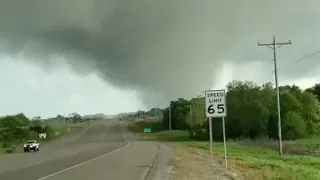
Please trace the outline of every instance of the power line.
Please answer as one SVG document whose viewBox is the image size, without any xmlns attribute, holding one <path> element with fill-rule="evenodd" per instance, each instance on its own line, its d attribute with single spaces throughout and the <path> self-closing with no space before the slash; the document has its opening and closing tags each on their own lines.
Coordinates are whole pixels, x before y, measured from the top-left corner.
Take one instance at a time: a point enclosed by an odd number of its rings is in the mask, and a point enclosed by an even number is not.
<svg viewBox="0 0 320 180">
<path fill-rule="evenodd" d="M 281 68 L 278 69 L 281 70 L 282 70 L 292 66 L 293 65 L 308 59 L 320 53 L 320 50 L 317 51 L 306 56 L 293 62 L 292 63 L 285 66 Z"/>
</svg>

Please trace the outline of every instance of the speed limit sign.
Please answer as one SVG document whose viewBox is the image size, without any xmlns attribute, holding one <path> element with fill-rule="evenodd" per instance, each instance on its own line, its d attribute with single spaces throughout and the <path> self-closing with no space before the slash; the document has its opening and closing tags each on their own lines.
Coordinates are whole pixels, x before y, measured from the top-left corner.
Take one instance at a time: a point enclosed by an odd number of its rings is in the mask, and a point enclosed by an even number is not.
<svg viewBox="0 0 320 180">
<path fill-rule="evenodd" d="M 222 118 L 223 137 L 224 141 L 224 148 L 225 166 L 227 170 L 227 156 L 226 137 L 225 118 L 227 113 L 226 112 L 226 95 L 225 90 L 208 90 L 206 91 L 205 92 L 205 99 L 206 115 L 209 119 L 209 123 L 210 143 L 210 150 L 211 158 L 212 160 L 213 149 L 212 145 L 213 139 L 212 120 L 214 118 Z"/>
<path fill-rule="evenodd" d="M 225 90 L 208 90 L 206 91 L 205 92 L 206 117 L 226 117 L 226 103 Z"/>
</svg>

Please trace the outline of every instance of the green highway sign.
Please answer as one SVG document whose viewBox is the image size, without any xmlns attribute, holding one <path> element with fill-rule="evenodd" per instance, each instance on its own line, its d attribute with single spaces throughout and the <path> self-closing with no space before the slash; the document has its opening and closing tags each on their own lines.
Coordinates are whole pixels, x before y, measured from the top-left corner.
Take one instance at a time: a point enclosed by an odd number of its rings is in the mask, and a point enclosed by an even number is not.
<svg viewBox="0 0 320 180">
<path fill-rule="evenodd" d="M 151 133 L 151 128 L 144 128 L 144 133 Z"/>
</svg>

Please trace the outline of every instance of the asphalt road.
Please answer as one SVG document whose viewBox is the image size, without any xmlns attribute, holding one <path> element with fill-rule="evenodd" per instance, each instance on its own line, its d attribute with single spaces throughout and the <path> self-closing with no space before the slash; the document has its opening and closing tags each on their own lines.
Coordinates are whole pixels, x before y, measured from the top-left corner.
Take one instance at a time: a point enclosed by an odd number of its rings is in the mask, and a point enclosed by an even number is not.
<svg viewBox="0 0 320 180">
<path fill-rule="evenodd" d="M 125 129 L 117 120 L 95 121 L 85 132 L 76 132 L 64 138 L 53 143 L 40 148 L 40 152 L 34 152 L 9 155 L 0 157 L 0 179 L 5 180 L 81 180 L 143 180 L 152 165 L 157 153 L 158 149 L 154 144 L 140 142 L 127 142 L 124 137 Z"/>
</svg>

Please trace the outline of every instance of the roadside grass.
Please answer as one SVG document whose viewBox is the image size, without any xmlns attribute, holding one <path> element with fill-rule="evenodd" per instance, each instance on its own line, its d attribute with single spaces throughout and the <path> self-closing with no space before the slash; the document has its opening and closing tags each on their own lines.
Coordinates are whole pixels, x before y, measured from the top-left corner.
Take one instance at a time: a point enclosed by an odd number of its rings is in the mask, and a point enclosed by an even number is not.
<svg viewBox="0 0 320 180">
<path fill-rule="evenodd" d="M 163 129 L 163 125 L 162 125 L 161 121 L 157 120 L 153 120 L 145 121 L 137 119 L 132 121 L 134 122 L 130 124 L 129 125 L 129 129 L 134 132 L 139 133 L 143 133 L 144 128 L 151 128 L 152 133 L 158 132 L 162 130 Z"/>
<path fill-rule="evenodd" d="M 1 141 L 0 143 L 0 155 L 10 154 L 15 152 L 16 148 L 14 147 L 12 148 L 4 147 L 4 145 Z"/>
<path fill-rule="evenodd" d="M 44 145 L 51 142 L 59 139 L 63 137 L 68 134 L 71 130 L 73 128 L 78 128 L 82 129 L 87 127 L 92 123 L 90 122 L 84 122 L 80 123 L 73 123 L 61 124 L 51 125 L 55 132 L 59 132 L 59 134 L 47 140 L 40 140 L 41 144 Z"/>
<path fill-rule="evenodd" d="M 291 155 L 285 154 L 281 156 L 278 155 L 278 152 L 268 149 L 260 147 L 241 145 L 237 143 L 227 143 L 227 154 L 232 170 L 237 171 L 237 168 L 241 170 L 243 175 L 246 176 L 246 175 L 253 176 L 254 174 L 254 179 L 286 179 L 309 180 L 314 180 L 319 179 L 320 175 L 320 158 L 316 157 L 301 155 Z M 213 147 L 214 151 L 220 160 L 222 162 L 224 152 L 223 143 L 218 143 L 214 142 Z M 196 147 L 197 148 L 209 149 L 209 143 L 205 142 L 187 142 L 186 146 Z M 251 172 L 251 174 L 246 174 L 243 172 Z"/>
<path fill-rule="evenodd" d="M 283 141 L 283 152 L 287 154 L 304 155 L 320 156 L 320 137 L 318 136 L 314 136 L 316 137 L 313 137 L 302 139 L 286 141 Z M 272 140 L 271 140 L 267 138 L 263 139 L 259 139 L 255 140 L 248 139 L 236 140 L 230 142 L 235 142 L 239 144 L 254 146 L 258 146 L 274 150 L 278 150 L 278 141 Z"/>
<path fill-rule="evenodd" d="M 320 136 L 316 136 L 306 139 L 301 139 L 293 141 L 286 141 L 285 144 L 287 150 L 291 149 L 292 152 L 296 152 L 300 154 L 308 154 L 319 155 L 320 157 Z"/>
<path fill-rule="evenodd" d="M 320 176 L 320 157 L 305 155 L 298 155 L 284 154 L 280 157 L 277 151 L 260 146 L 246 145 L 244 142 L 230 141 L 227 144 L 227 153 L 229 170 L 235 172 L 240 176 L 247 180 L 318 180 Z M 186 147 L 201 148 L 209 151 L 210 144 L 206 142 L 193 141 L 189 139 L 187 131 L 162 131 L 160 132 L 152 133 L 144 135 L 145 139 L 156 141 L 168 142 L 169 144 L 176 141 L 176 144 Z M 215 159 L 224 164 L 224 147 L 222 142 L 214 142 L 213 145 Z M 285 143 L 304 147 L 311 144 L 317 144 L 320 140 L 315 137 L 314 139 L 305 139 Z M 133 122 L 133 129 L 138 130 L 137 126 L 146 125 L 146 124 L 140 122 L 138 124 Z M 142 135 L 140 126 L 139 134 Z"/>
<path fill-rule="evenodd" d="M 67 135 L 72 128 L 80 128 L 80 129 L 88 127 L 91 123 L 92 122 L 81 122 L 83 123 L 78 123 L 62 124 L 58 124 L 50 125 L 53 129 L 54 132 L 51 133 L 53 133 L 50 138 L 43 140 L 39 139 L 37 133 L 34 133 L 31 139 L 38 139 L 41 144 L 41 146 L 45 145 L 49 143 L 59 139 Z M 12 148 L 4 148 L 2 143 L 0 141 L 0 155 L 10 154 L 15 153 L 22 153 L 23 151 L 23 150 L 21 147 L 20 149 L 21 145 L 16 143 L 12 145 Z M 59 132 L 56 136 L 55 132 Z"/>
<path fill-rule="evenodd" d="M 76 123 L 72 123 L 66 125 L 70 128 L 83 128 L 88 126 L 93 122 L 87 121 L 86 122 Z"/>
<path fill-rule="evenodd" d="M 3 145 L 0 141 L 0 155 L 6 154 L 6 152 L 7 148 L 3 148 Z"/>
</svg>

